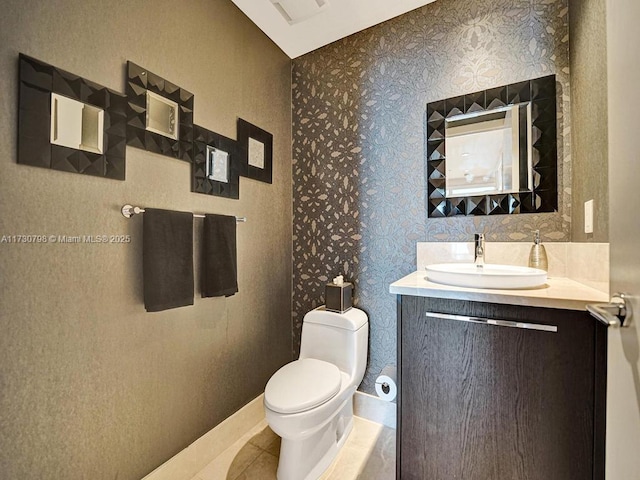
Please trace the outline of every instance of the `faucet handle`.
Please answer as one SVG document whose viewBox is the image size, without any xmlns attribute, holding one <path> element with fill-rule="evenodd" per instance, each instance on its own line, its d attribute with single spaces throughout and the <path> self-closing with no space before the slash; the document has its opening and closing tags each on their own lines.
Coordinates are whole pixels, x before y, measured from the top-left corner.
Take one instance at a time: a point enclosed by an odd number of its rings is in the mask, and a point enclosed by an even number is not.
<svg viewBox="0 0 640 480">
<path fill-rule="evenodd" d="M 485 248 L 485 235 L 482 233 L 476 233 L 475 236 L 474 263 L 478 268 L 482 268 L 484 264 Z"/>
</svg>

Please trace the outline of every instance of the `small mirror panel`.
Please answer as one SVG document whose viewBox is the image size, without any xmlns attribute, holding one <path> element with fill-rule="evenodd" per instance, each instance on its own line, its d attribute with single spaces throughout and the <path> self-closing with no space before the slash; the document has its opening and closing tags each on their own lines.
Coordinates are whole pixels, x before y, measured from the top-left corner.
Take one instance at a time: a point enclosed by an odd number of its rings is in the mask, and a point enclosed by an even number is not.
<svg viewBox="0 0 640 480">
<path fill-rule="evenodd" d="M 249 137 L 248 148 L 248 164 L 261 169 L 265 168 L 265 147 L 263 143 L 253 138 Z"/>
<path fill-rule="evenodd" d="M 206 153 L 207 157 L 206 164 L 206 177 L 211 180 L 225 183 L 229 183 L 229 153 L 219 149 L 207 145 Z"/>
<path fill-rule="evenodd" d="M 147 90 L 146 128 L 147 130 L 167 137 L 176 140 L 178 139 L 177 127 L 178 117 L 178 104 L 171 100 Z"/>
<path fill-rule="evenodd" d="M 51 99 L 51 135 L 50 142 L 56 145 L 102 154 L 103 150 L 103 136 L 104 110 L 52 92 Z"/>
<path fill-rule="evenodd" d="M 531 139 L 530 128 L 531 106 L 528 102 L 523 104 L 508 106 L 488 111 L 457 115 L 446 119 L 445 128 L 447 142 L 446 183 L 446 198 L 463 196 L 508 193 L 515 193 L 525 190 L 532 190 L 531 159 Z"/>
</svg>

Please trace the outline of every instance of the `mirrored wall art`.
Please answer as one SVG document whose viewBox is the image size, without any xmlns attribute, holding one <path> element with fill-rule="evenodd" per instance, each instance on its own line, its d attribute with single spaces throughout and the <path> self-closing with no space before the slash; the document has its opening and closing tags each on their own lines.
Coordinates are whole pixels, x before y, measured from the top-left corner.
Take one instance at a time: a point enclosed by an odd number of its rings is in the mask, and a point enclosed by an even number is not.
<svg viewBox="0 0 640 480">
<path fill-rule="evenodd" d="M 177 121 L 179 114 L 178 104 L 173 101 L 147 90 L 146 130 L 165 136 L 174 140 L 178 140 Z"/>
<path fill-rule="evenodd" d="M 428 217 L 552 212 L 557 210 L 557 149 L 556 126 L 556 88 L 555 75 L 503 86 L 427 104 L 427 151 Z"/>
<path fill-rule="evenodd" d="M 231 139 L 194 124 L 194 160 L 192 164 L 192 191 L 194 192 L 235 199 L 239 199 L 239 178 L 241 173 L 247 170 L 243 168 L 243 156 L 237 141 Z"/>
<path fill-rule="evenodd" d="M 205 165 L 206 169 L 206 178 L 223 183 L 229 183 L 229 153 L 218 148 L 207 145 Z"/>
<path fill-rule="evenodd" d="M 246 173 L 241 175 L 267 183 L 272 183 L 272 166 L 273 136 L 264 130 L 242 119 L 238 119 L 237 130 L 238 142 L 245 156 L 243 163 L 246 165 Z"/>
<path fill-rule="evenodd" d="M 193 158 L 193 116 L 194 98 L 193 94 L 155 74 L 129 61 L 127 65 L 127 78 L 126 91 L 129 106 L 127 128 L 127 143 L 132 146 L 171 157 L 191 162 Z"/>
<path fill-rule="evenodd" d="M 97 153 L 103 153 L 103 138 L 104 110 L 52 92 L 51 111 L 51 144 Z"/>
<path fill-rule="evenodd" d="M 194 94 L 131 62 L 127 62 L 126 96 L 20 53 L 19 60 L 19 122 L 18 163 L 46 168 L 124 180 L 126 146 L 129 145 L 189 162 L 192 166 L 192 192 L 239 199 L 239 177 L 243 176 L 272 184 L 272 165 L 273 135 L 241 118 L 237 121 L 237 141 L 193 124 Z"/>
<path fill-rule="evenodd" d="M 127 104 L 125 96 L 105 87 L 20 53 L 19 60 L 19 120 L 18 163 L 46 168 L 121 180 L 125 179 Z"/>
</svg>

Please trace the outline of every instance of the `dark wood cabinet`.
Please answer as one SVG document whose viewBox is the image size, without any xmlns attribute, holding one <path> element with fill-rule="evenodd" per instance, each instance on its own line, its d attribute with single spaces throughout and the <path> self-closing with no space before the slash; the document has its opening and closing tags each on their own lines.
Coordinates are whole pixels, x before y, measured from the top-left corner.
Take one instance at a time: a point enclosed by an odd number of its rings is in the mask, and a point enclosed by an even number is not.
<svg viewBox="0 0 640 480">
<path fill-rule="evenodd" d="M 434 480 L 470 479 L 477 480 L 580 480 L 604 479 L 604 425 L 606 385 L 606 329 L 585 312 L 406 296 L 399 298 L 399 389 L 397 471 L 399 479 Z M 467 317 L 498 320 L 492 324 L 470 322 Z M 521 328 L 525 323 L 544 330 Z"/>
</svg>

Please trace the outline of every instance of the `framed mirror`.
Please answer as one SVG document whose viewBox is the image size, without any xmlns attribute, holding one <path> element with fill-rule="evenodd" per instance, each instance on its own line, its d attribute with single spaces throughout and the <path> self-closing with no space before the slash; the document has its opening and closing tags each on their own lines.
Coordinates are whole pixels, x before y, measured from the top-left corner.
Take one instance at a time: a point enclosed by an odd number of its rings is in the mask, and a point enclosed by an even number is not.
<svg viewBox="0 0 640 480">
<path fill-rule="evenodd" d="M 192 182 L 191 191 L 198 193 L 235 199 L 239 199 L 239 181 L 240 175 L 246 172 L 246 165 L 244 161 L 245 154 L 237 141 L 216 133 L 198 125 L 194 125 L 194 160 L 192 164 Z"/>
<path fill-rule="evenodd" d="M 241 175 L 253 179 L 267 183 L 272 183 L 273 178 L 273 135 L 257 126 L 239 117 L 237 124 L 237 134 L 238 142 L 245 156 L 243 163 L 246 165 L 246 171 Z"/>
<path fill-rule="evenodd" d="M 188 91 L 174 84 L 154 73 L 128 60 L 127 67 L 126 93 L 128 106 L 127 131 L 127 145 L 189 162 L 193 161 L 194 153 L 193 149 L 194 135 L 193 115 L 194 103 L 194 95 Z"/>
<path fill-rule="evenodd" d="M 544 77 L 427 104 L 427 153 L 428 217 L 551 212 L 557 210 L 557 174 L 556 99 L 555 76 Z"/>
<path fill-rule="evenodd" d="M 125 181 L 126 154 L 127 98 L 121 94 L 91 81 L 21 53 L 19 61 L 18 163 L 37 167 Z"/>
</svg>

